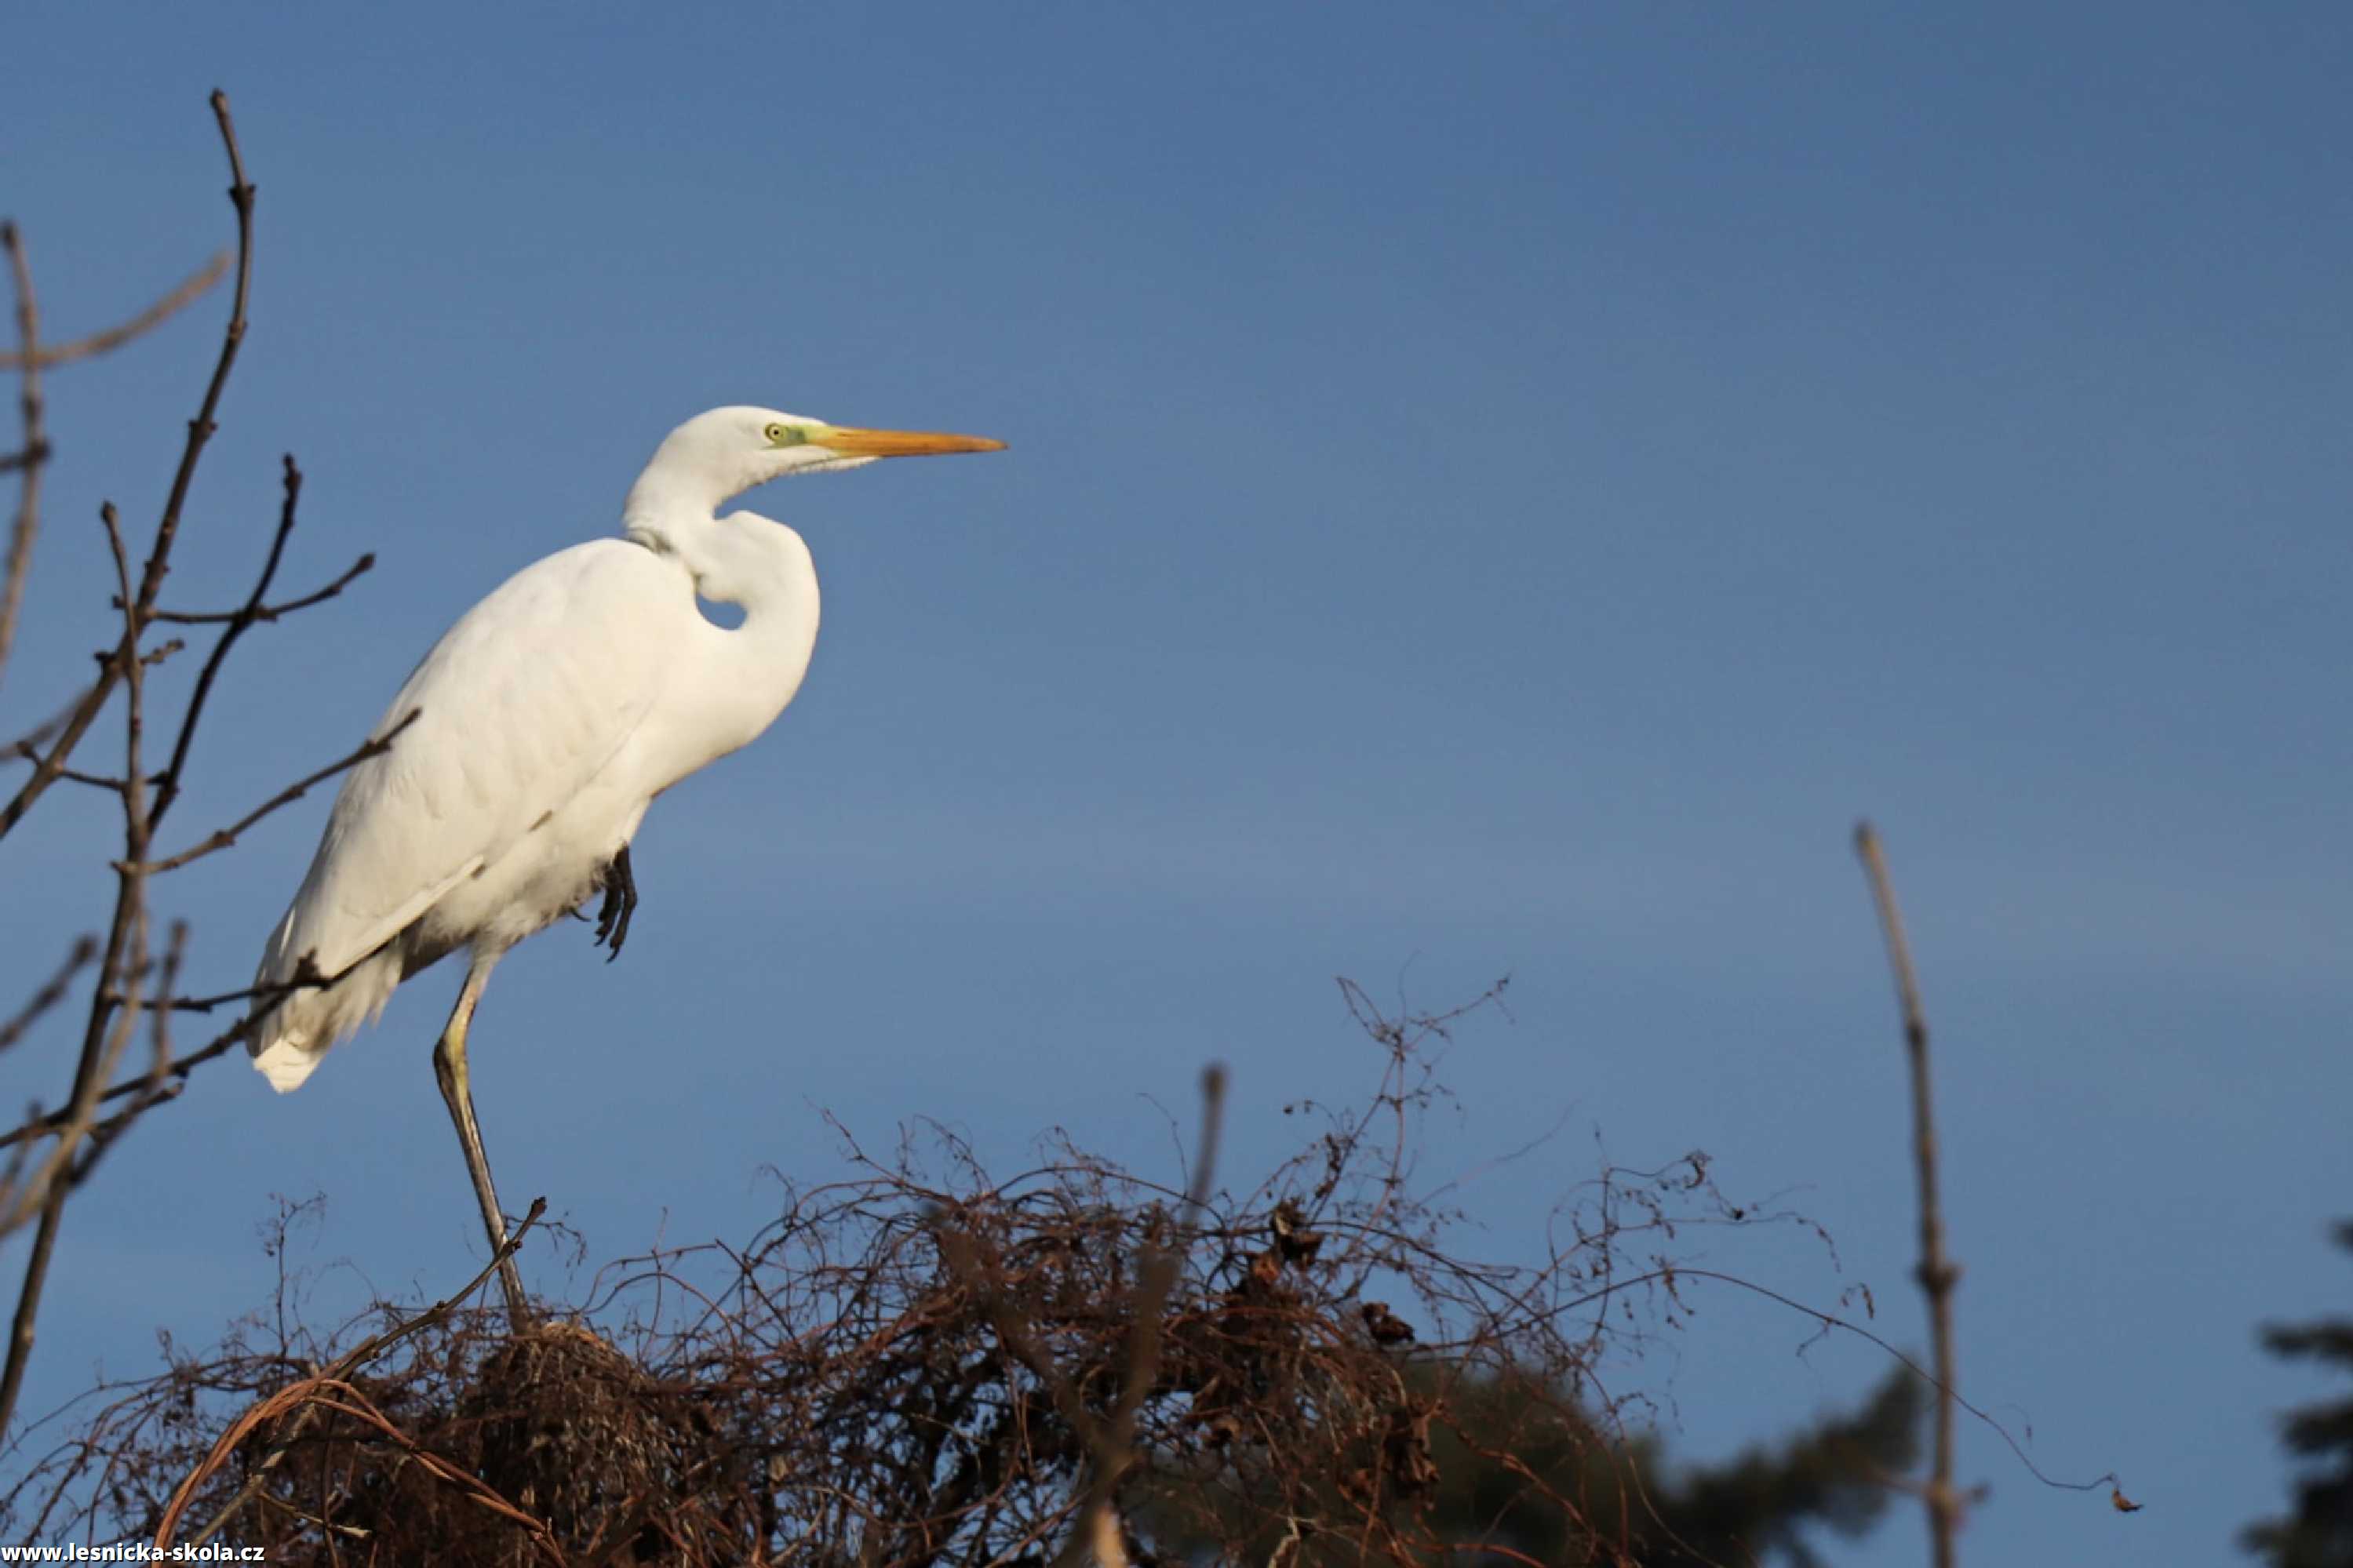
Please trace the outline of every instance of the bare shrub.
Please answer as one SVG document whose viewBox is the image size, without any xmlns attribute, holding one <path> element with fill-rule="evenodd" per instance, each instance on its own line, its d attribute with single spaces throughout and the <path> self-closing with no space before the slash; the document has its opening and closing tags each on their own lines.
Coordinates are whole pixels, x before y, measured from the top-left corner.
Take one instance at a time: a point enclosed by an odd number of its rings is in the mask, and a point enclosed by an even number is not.
<svg viewBox="0 0 2353 1568">
<path fill-rule="evenodd" d="M 1349 990 L 1383 1062 L 1375 1092 L 1349 1109 L 1296 1108 L 1316 1130 L 1295 1156 L 1246 1193 L 1163 1184 L 1058 1139 L 1028 1171 L 995 1178 L 950 1130 L 924 1124 L 878 1160 L 839 1129 L 853 1171 L 845 1181 L 786 1189 L 781 1215 L 745 1246 L 672 1248 L 608 1265 L 571 1316 L 518 1339 L 480 1308 L 437 1312 L 331 1378 L 320 1372 L 363 1322 L 319 1339 L 300 1325 L 283 1271 L 279 1307 L 153 1378 L 102 1391 L 66 1415 L 5 1501 L 6 1530 L 36 1538 L 155 1536 L 184 1489 L 173 1538 L 263 1544 L 272 1562 L 1039 1564 L 1081 1552 L 1099 1558 L 1420 1562 L 1462 1543 L 1440 1539 L 1434 1503 L 1452 1465 L 1517 1476 L 1505 1512 L 1541 1516 L 1588 1561 L 1617 1561 L 1645 1526 L 1641 1468 L 1607 1439 L 1614 1412 L 1587 1373 L 1607 1340 L 1672 1308 L 1673 1267 L 1662 1254 L 1679 1224 L 1757 1222 L 1721 1198 L 1697 1156 L 1659 1173 L 1607 1170 L 1563 1204 L 1558 1253 L 1534 1267 L 1470 1262 L 1449 1247 L 1454 1216 L 1409 1190 L 1421 1114 L 1439 1095 L 1425 1051 L 1457 1016 L 1386 1018 Z M 1128 1430 L 1116 1454 L 1104 1448 L 1126 1403 Z M 1088 1528 L 1091 1487 L 1111 1506 Z"/>
</svg>

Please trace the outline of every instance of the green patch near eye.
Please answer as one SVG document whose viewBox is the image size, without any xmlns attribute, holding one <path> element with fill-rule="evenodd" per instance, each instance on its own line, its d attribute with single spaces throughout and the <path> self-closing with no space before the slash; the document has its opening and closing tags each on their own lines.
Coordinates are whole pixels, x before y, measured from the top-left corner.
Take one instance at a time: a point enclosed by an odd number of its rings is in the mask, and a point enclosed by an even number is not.
<svg viewBox="0 0 2353 1568">
<path fill-rule="evenodd" d="M 806 427 L 779 424 L 769 425 L 765 432 L 772 447 L 786 447 L 806 444 L 811 439 Z"/>
</svg>

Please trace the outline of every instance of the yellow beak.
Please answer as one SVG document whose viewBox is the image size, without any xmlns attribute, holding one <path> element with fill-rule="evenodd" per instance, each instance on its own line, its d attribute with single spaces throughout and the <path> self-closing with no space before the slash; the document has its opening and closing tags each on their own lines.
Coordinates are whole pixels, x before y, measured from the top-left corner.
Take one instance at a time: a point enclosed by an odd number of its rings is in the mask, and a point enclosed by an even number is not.
<svg viewBox="0 0 2353 1568">
<path fill-rule="evenodd" d="M 810 430 L 808 443 L 845 455 L 890 457 L 1005 450 L 1006 443 L 992 438 L 944 433 L 899 431 L 825 426 Z"/>
</svg>

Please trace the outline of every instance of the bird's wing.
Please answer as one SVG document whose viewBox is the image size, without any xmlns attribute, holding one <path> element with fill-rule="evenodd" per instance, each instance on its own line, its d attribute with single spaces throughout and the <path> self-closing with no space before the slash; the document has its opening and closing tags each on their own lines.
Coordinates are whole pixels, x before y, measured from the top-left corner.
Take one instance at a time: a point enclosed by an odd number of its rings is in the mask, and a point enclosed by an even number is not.
<svg viewBox="0 0 2353 1568">
<path fill-rule="evenodd" d="M 386 750 L 347 773 L 308 876 L 264 956 L 261 983 L 291 978 L 303 954 L 312 955 L 319 972 L 332 976 L 389 942 L 463 879 L 492 863 L 550 813 L 562 808 L 610 761 L 659 699 L 670 665 L 663 656 L 668 616 L 694 614 L 691 588 L 680 569 L 634 543 L 607 539 L 563 551 L 523 570 L 467 612 L 416 668 L 370 736 L 378 739 L 417 713 Z"/>
</svg>

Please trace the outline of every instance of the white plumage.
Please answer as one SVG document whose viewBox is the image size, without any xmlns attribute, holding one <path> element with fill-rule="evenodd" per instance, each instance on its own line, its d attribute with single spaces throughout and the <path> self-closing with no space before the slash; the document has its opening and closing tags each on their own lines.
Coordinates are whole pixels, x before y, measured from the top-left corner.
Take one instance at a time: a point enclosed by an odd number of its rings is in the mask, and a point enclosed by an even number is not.
<svg viewBox="0 0 2353 1568">
<path fill-rule="evenodd" d="M 693 584 L 678 558 L 616 539 L 575 546 L 527 567 L 469 612 L 435 647 L 400 690 L 374 736 L 418 713 L 388 751 L 356 766 L 345 780 L 307 878 L 265 951 L 258 984 L 288 981 L 306 953 L 322 976 L 352 972 L 332 989 L 298 992 L 279 1005 L 252 1043 L 256 1065 L 281 1092 L 301 1085 L 329 1047 L 376 1016 L 400 979 L 469 942 L 504 950 L 586 899 L 656 794 L 761 730 L 794 695 L 814 644 L 818 607 L 813 578 L 793 615 L 765 617 L 750 638 L 712 626 L 697 611 Z M 759 699 L 727 747 L 697 746 L 661 699 L 673 682 L 695 690 L 727 662 L 746 662 Z M 739 649 L 756 637 L 765 657 L 744 660 Z"/>
<path fill-rule="evenodd" d="M 597 892 L 657 794 L 759 735 L 794 697 L 807 670 L 818 626 L 818 586 L 807 546 L 789 528 L 747 512 L 714 515 L 730 496 L 789 473 L 858 466 L 880 457 L 999 448 L 986 438 L 849 428 L 763 408 L 725 407 L 697 416 L 669 436 L 627 497 L 621 537 L 575 545 L 526 567 L 463 616 L 411 674 L 371 736 L 382 736 L 416 712 L 387 750 L 348 772 L 301 889 L 267 943 L 256 984 L 266 992 L 310 970 L 338 983 L 260 997 L 249 1046 L 257 1067 L 281 1093 L 301 1085 L 331 1047 L 378 1016 L 398 982 L 460 947 L 471 949 L 471 970 L 435 1057 L 496 1247 L 503 1237 L 465 1088 L 465 1034 L 483 982 L 503 952 Z M 741 626 L 723 629 L 702 615 L 697 598 L 743 606 Z M 519 1289 L 508 1277 L 510 1302 L 521 1316 Z"/>
</svg>

